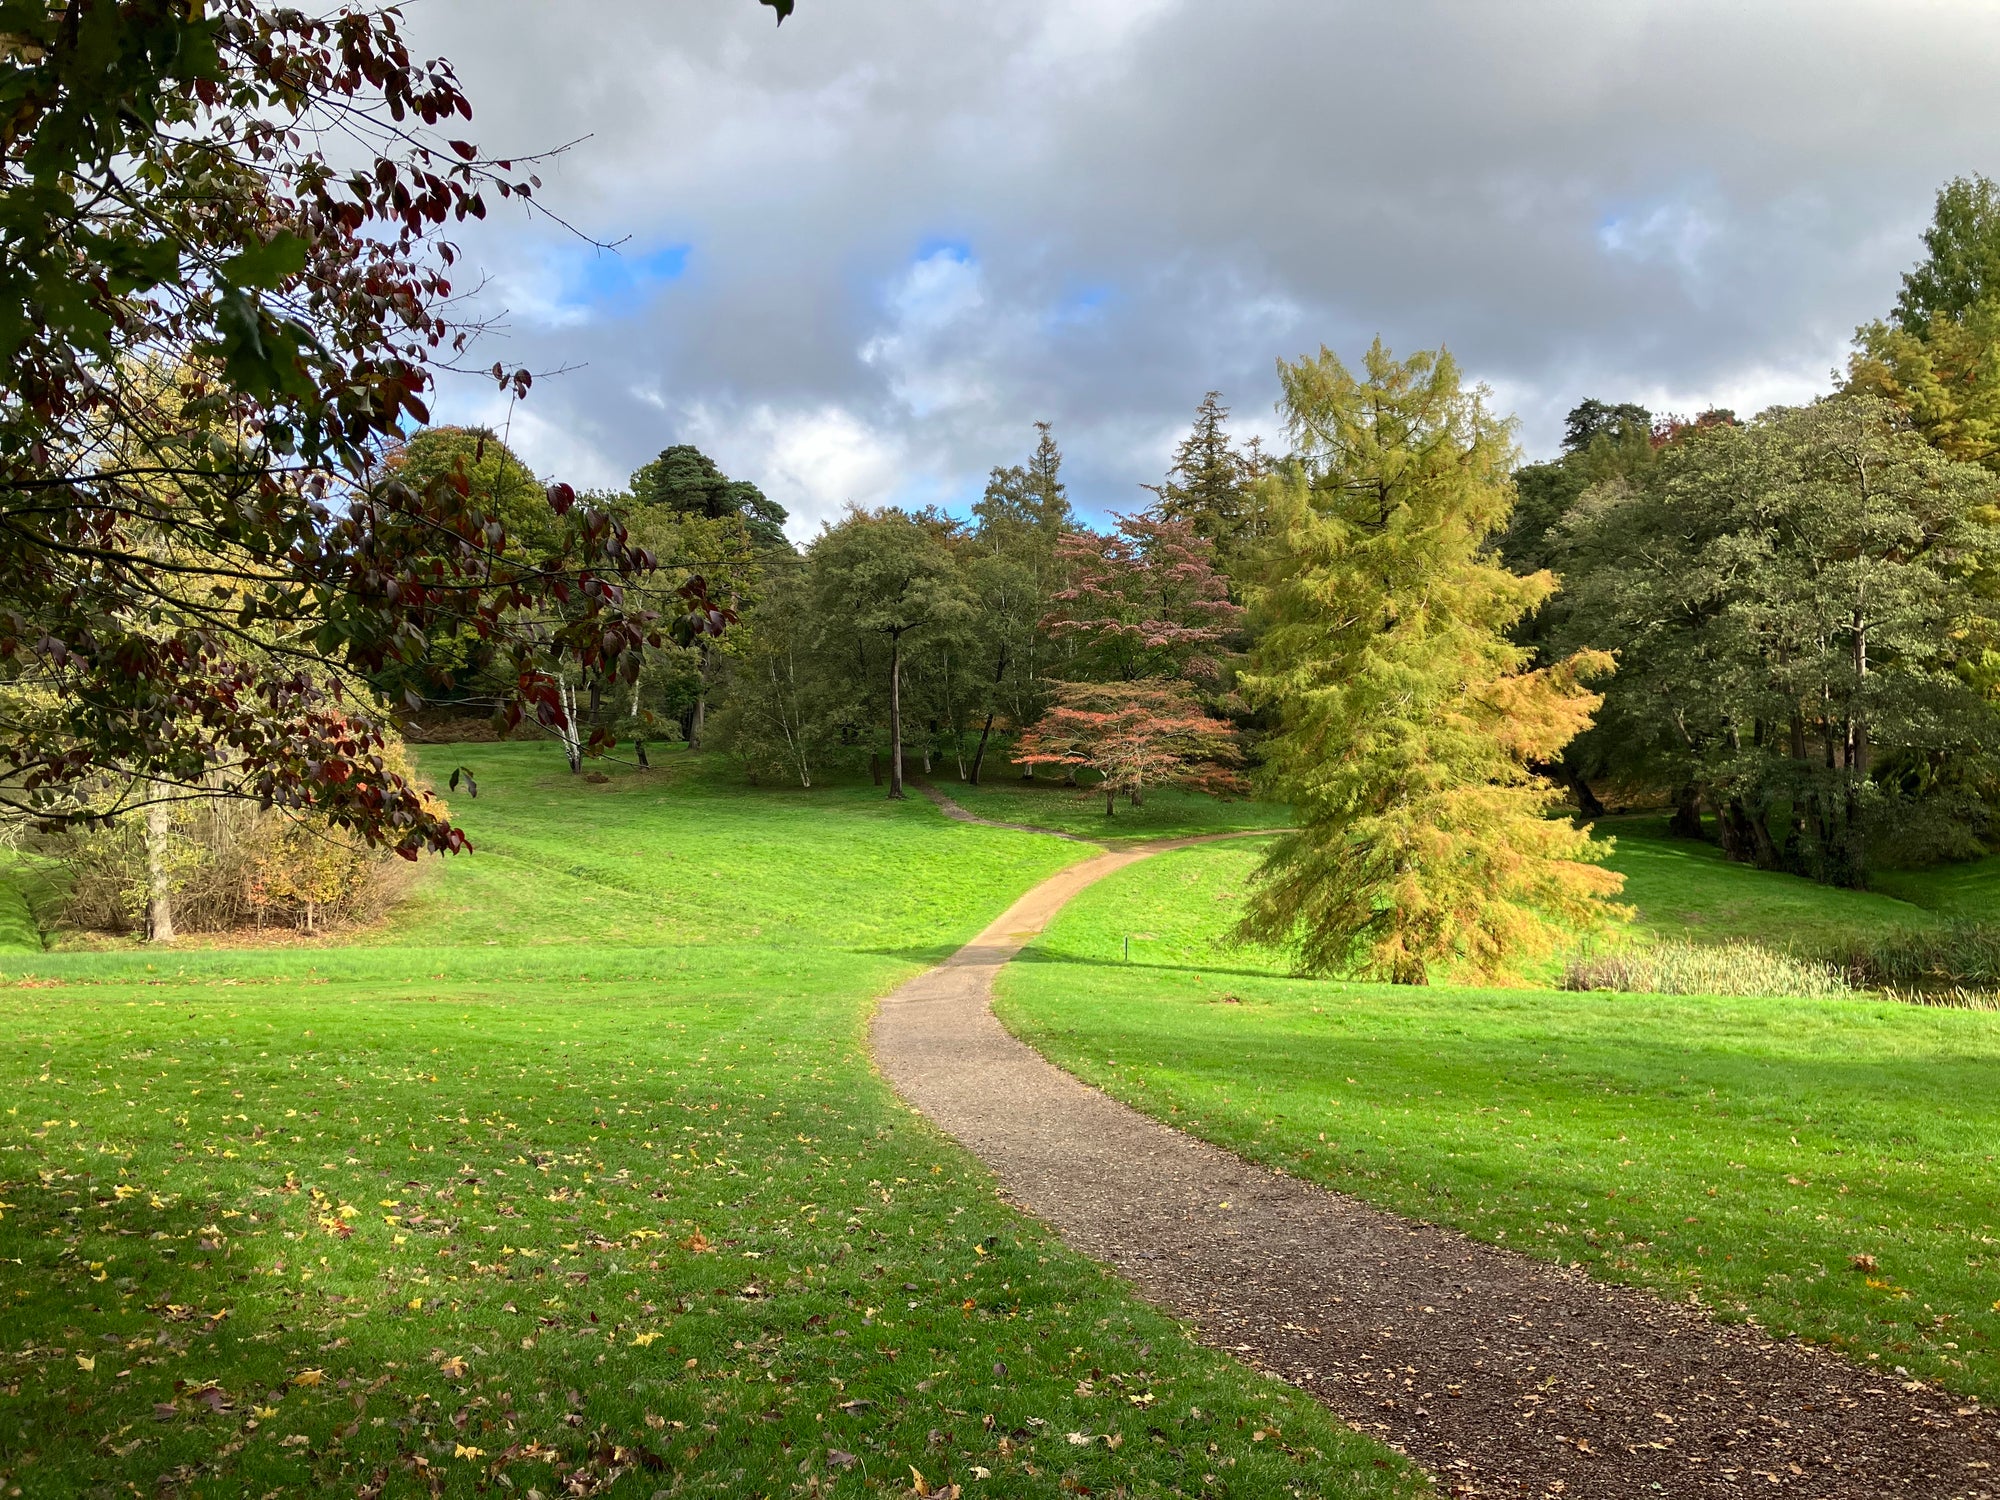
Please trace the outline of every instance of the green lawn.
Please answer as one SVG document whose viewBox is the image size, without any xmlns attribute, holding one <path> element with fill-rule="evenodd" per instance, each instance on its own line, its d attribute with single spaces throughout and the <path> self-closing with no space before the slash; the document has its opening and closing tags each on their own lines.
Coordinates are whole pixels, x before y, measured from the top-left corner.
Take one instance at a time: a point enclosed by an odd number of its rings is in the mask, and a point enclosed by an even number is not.
<svg viewBox="0 0 2000 1500">
<path fill-rule="evenodd" d="M 1084 892 L 999 981 L 1001 1015 L 1012 1028 L 1067 1069 L 1143 1109 L 1251 1157 L 1476 1236 L 1718 1307 L 2000 1400 L 2000 1015 L 1849 1000 L 1820 1002 L 1367 986 L 1287 979 L 1275 955 L 1221 944 L 1256 851 L 1233 843 L 1156 856 Z M 1717 925 L 1759 910 L 1814 915 L 1796 890 L 1756 891 L 1732 879 L 1703 895 L 1700 860 L 1664 871 L 1636 839 L 1621 846 L 1620 863 L 1634 862 L 1642 910 L 1662 893 Z"/>
<path fill-rule="evenodd" d="M 914 1478 L 994 1494 L 1383 1495 L 1423 1492 L 1409 1468 L 1298 1395 L 1210 1352 L 998 1201 L 978 1165 L 896 1103 L 863 1056 L 863 1024 L 874 997 L 974 932 L 1032 881 L 1089 851 L 1069 843 L 948 822 L 922 800 L 890 806 L 870 787 L 754 792 L 679 756 L 599 786 L 569 777 L 546 746 L 475 746 L 424 752 L 432 768 L 472 764 L 482 796 L 454 803 L 482 852 L 443 864 L 423 896 L 366 945 L 0 955 L 8 1013 L 0 1166 L 0 1292 L 8 1307 L 0 1385 L 0 1483 L 27 1495 L 351 1493 L 906 1494 Z"/>
<path fill-rule="evenodd" d="M 1602 818 L 1595 829 L 1616 839 L 1609 865 L 1627 876 L 1622 900 L 1638 909 L 1638 929 L 1645 934 L 1707 942 L 1741 939 L 1777 946 L 1809 946 L 1935 922 L 1930 906 L 1901 882 L 1906 877 L 1885 877 L 1874 891 L 1844 890 L 1727 861 L 1717 846 L 1667 836 L 1664 818 Z M 2000 868 L 1990 877 L 2000 886 Z"/>
<path fill-rule="evenodd" d="M 1102 795 L 1090 789 L 1066 788 L 1049 777 L 1024 782 L 1013 768 L 988 766 L 981 786 L 964 786 L 941 773 L 932 780 L 941 792 L 979 816 L 1055 829 L 1094 839 L 1154 838 L 1285 826 L 1291 821 L 1288 807 L 1244 799 L 1228 800 L 1168 788 L 1149 791 L 1138 809 L 1120 800 L 1113 816 L 1106 817 Z"/>
</svg>

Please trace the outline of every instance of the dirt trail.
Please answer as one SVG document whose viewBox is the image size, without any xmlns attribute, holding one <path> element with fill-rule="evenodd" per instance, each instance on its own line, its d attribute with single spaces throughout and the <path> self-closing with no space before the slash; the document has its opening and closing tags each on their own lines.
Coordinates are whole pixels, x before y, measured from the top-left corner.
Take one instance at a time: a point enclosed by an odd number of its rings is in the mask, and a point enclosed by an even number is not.
<svg viewBox="0 0 2000 1500">
<path fill-rule="evenodd" d="M 1996 1500 L 2000 1423 L 1977 1403 L 1678 1305 L 1392 1215 L 1241 1159 L 1172 1130 L 1081 1084 L 1008 1034 L 990 1014 L 991 979 L 1079 890 L 1148 854 L 1213 839 L 1214 835 L 1106 852 L 1043 881 L 951 959 L 886 996 L 872 1025 L 877 1062 L 904 1097 L 990 1165 L 1009 1200 L 1052 1224 L 1070 1244 L 1116 1267 L 1149 1299 L 1190 1322 L 1204 1340 L 1304 1388 L 1364 1430 L 1396 1444 L 1432 1472 L 1446 1493 L 1470 1496 L 1656 1497 L 1755 1494 L 1871 1500 L 1898 1495 Z"/>
</svg>

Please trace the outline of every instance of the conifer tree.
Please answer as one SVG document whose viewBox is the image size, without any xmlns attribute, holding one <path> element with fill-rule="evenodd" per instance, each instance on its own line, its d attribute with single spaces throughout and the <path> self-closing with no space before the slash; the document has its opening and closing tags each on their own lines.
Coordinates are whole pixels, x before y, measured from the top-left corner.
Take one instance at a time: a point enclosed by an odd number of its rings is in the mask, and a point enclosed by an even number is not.
<svg viewBox="0 0 2000 1500">
<path fill-rule="evenodd" d="M 1246 462 L 1230 442 L 1226 426 L 1230 413 L 1217 391 L 1208 391 L 1198 407 L 1192 427 L 1177 447 L 1164 484 L 1149 487 L 1159 498 L 1158 510 L 1164 519 L 1189 523 L 1196 535 L 1216 544 L 1221 552 L 1228 553 L 1243 539 L 1249 512 L 1246 490 Z"/>
<path fill-rule="evenodd" d="M 1294 945 L 1302 967 L 1422 984 L 1440 964 L 1492 977 L 1614 918 L 1621 877 L 1597 867 L 1606 847 L 1549 812 L 1560 793 L 1532 772 L 1586 725 L 1598 701 L 1582 680 L 1611 666 L 1607 655 L 1586 651 L 1538 670 L 1505 632 L 1555 589 L 1552 575 L 1514 576 L 1492 558 L 1488 543 L 1509 517 L 1510 424 L 1491 415 L 1444 352 L 1394 360 L 1377 341 L 1358 380 L 1330 351 L 1279 367 L 1295 457 L 1266 486 L 1274 535 L 1251 605 L 1266 627 L 1243 685 L 1254 699 L 1276 710 L 1280 729 L 1266 744 L 1266 792 L 1296 807 L 1297 828 L 1277 841 L 1257 873 L 1240 937 Z"/>
</svg>

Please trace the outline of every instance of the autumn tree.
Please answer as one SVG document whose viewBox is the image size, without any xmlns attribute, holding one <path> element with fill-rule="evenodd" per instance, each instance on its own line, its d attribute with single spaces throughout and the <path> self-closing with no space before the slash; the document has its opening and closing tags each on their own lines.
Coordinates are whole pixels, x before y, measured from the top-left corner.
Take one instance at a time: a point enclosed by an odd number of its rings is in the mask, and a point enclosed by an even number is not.
<svg viewBox="0 0 2000 1500">
<path fill-rule="evenodd" d="M 1279 367 L 1287 426 L 1297 455 L 1269 484 L 1273 543 L 1250 605 L 1265 625 L 1244 680 L 1246 694 L 1276 711 L 1279 729 L 1265 744 L 1264 789 L 1296 808 L 1296 829 L 1277 840 L 1257 872 L 1239 935 L 1293 946 L 1307 972 L 1344 971 L 1420 984 L 1440 965 L 1491 977 L 1613 919 L 1620 877 L 1599 867 L 1607 848 L 1549 812 L 1560 794 L 1529 767 L 1552 758 L 1588 721 L 1599 699 L 1583 683 L 1611 665 L 1602 653 L 1582 653 L 1537 669 L 1506 631 L 1556 587 L 1548 573 L 1519 577 L 1496 563 L 1489 546 L 1509 515 L 1510 425 L 1492 415 L 1446 353 L 1394 359 L 1377 341 L 1358 378 L 1329 351 Z"/>
<path fill-rule="evenodd" d="M 383 756 L 386 722 L 399 707 L 349 690 L 441 636 L 469 629 L 507 670 L 507 717 L 560 721 L 559 672 L 621 676 L 664 622 L 625 591 L 652 563 L 616 520 L 558 485 L 545 492 L 551 539 L 526 557 L 509 548 L 507 522 L 450 477 L 415 486 L 383 463 L 410 424 L 426 423 L 433 370 L 467 360 L 475 330 L 453 325 L 449 226 L 538 191 L 531 163 L 491 159 L 452 131 L 472 110 L 448 64 L 411 58 L 394 9 L 356 3 L 317 14 L 245 0 L 111 3 L 7 4 L 0 98 L 0 601 L 0 806 L 49 826 L 93 820 L 160 801 L 230 795 L 306 812 L 402 853 L 463 847 L 463 837 Z M 492 378 L 525 395 L 530 376 L 495 365 Z M 696 596 L 679 623 L 711 618 Z"/>
<path fill-rule="evenodd" d="M 871 637 L 887 647 L 882 677 L 887 691 L 887 730 L 890 754 L 889 798 L 905 797 L 903 770 L 904 727 L 902 694 L 905 654 L 912 638 L 961 623 L 969 616 L 974 604 L 947 539 L 949 523 L 936 516 L 917 517 L 893 507 L 867 511 L 856 508 L 821 533 L 807 553 L 816 619 L 824 636 L 852 642 L 857 650 Z"/>
<path fill-rule="evenodd" d="M 1042 626 L 1054 639 L 1071 641 L 1075 654 L 1066 671 L 1071 677 L 1132 682 L 1145 678 L 1183 678 L 1213 690 L 1220 686 L 1229 649 L 1240 632 L 1244 609 L 1230 600 L 1228 581 L 1216 565 L 1216 543 L 1198 534 L 1191 520 L 1170 520 L 1152 511 L 1116 518 L 1113 532 L 1071 531 L 1064 534 L 1057 554 L 1067 582 L 1054 596 Z"/>
<path fill-rule="evenodd" d="M 1206 712 L 1185 682 L 1150 679 L 1137 681 L 1059 683 L 1049 710 L 1021 736 L 1013 758 L 1019 763 L 1094 771 L 1101 779 L 1096 788 L 1104 796 L 1106 817 L 1115 815 L 1116 798 L 1123 794 L 1137 806 L 1150 787 L 1173 786 L 1226 794 L 1247 789 L 1235 768 L 1242 762 L 1235 726 Z"/>
</svg>

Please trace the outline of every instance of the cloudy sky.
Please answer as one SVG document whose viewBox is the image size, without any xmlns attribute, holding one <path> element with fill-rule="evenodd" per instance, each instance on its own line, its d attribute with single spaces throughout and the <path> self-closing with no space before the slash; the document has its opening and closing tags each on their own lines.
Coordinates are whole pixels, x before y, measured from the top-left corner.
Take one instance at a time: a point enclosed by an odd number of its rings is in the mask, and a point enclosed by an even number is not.
<svg viewBox="0 0 2000 1500">
<path fill-rule="evenodd" d="M 1397 351 L 1444 344 L 1520 418 L 1523 451 L 1546 456 L 1567 408 L 1586 395 L 1680 411 L 1801 399 L 1824 389 L 1857 324 L 1888 308 L 1943 179 L 2000 166 L 2000 5 L 1919 1 L 1285 0 L 803 0 L 781 29 L 755 0 L 417 0 L 406 11 L 418 47 L 453 58 L 476 106 L 475 137 L 492 151 L 524 152 L 583 138 L 544 173 L 546 203 L 610 253 L 550 223 L 504 211 L 461 242 L 484 277 L 481 306 L 504 323 L 482 355 L 553 371 L 512 414 L 478 384 L 447 385 L 443 416 L 499 423 L 544 475 L 611 487 L 668 442 L 693 441 L 790 508 L 801 539 L 849 502 L 968 505 L 992 465 L 1020 461 L 1039 418 L 1055 423 L 1074 497 L 1089 512 L 1135 508 L 1205 389 L 1223 390 L 1243 430 L 1276 435 L 1274 361 L 1328 345 L 1351 359 L 1378 333 Z"/>
</svg>

